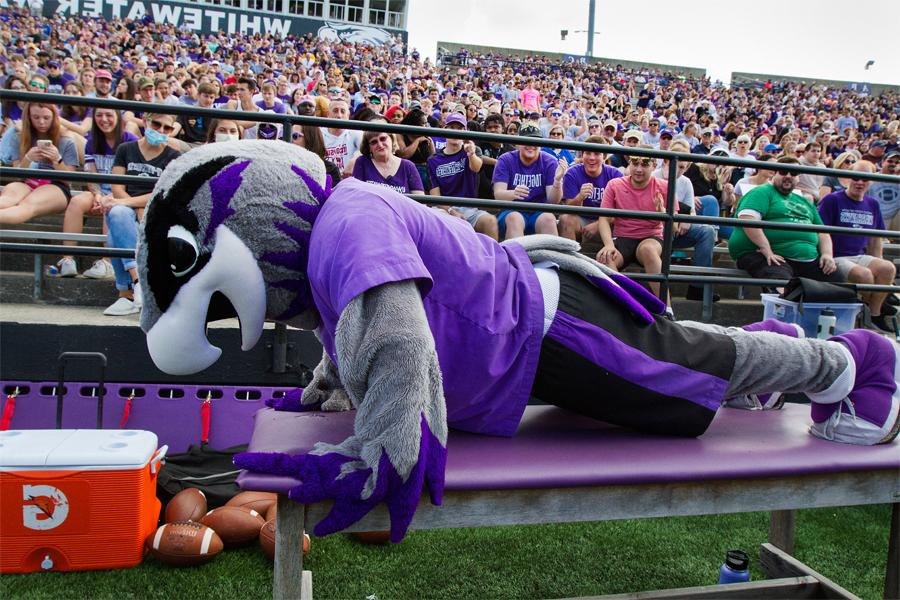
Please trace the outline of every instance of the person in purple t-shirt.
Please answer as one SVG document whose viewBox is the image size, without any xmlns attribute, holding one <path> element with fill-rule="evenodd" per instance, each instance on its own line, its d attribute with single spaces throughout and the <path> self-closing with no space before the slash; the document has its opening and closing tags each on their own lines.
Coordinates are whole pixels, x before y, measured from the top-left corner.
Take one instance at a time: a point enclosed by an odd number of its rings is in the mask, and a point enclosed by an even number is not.
<svg viewBox="0 0 900 600">
<path fill-rule="evenodd" d="M 359 180 L 390 188 L 404 194 L 424 194 L 424 186 L 414 164 L 409 160 L 400 158 L 394 154 L 395 146 L 392 134 L 373 131 L 366 131 L 363 136 L 360 150 L 361 156 L 355 161 L 352 176 Z"/>
<path fill-rule="evenodd" d="M 264 83 L 261 90 L 262 96 L 262 100 L 256 102 L 256 106 L 263 110 L 268 110 L 278 114 L 285 114 L 289 112 L 283 103 L 276 96 L 276 89 L 274 85 L 270 83 Z"/>
<path fill-rule="evenodd" d="M 540 150 L 538 146 L 518 145 L 516 152 L 508 152 L 498 158 L 492 182 L 494 195 L 497 200 L 558 204 L 562 197 L 562 180 L 567 168 L 567 164 Z M 538 211 L 504 210 L 497 216 L 500 232 L 506 240 L 534 233 L 558 235 L 556 220 L 552 213 L 545 213 Z M 540 130 L 534 125 L 524 125 L 519 132 L 519 136 L 540 138 Z"/>
<path fill-rule="evenodd" d="M 841 235 L 832 234 L 833 250 L 838 271 L 848 282 L 885 285 L 891 285 L 896 275 L 896 268 L 892 262 L 883 259 L 882 248 L 882 238 L 877 236 Z M 865 194 L 872 182 L 864 180 L 851 178 L 847 189 L 829 194 L 822 199 L 818 208 L 823 224 L 853 228 L 886 230 L 878 201 Z M 884 304 L 888 293 L 874 292 L 862 295 L 871 312 L 871 323 L 878 330 L 894 334 L 894 327 L 886 319 L 897 315 L 897 308 Z M 851 167 L 851 171 L 873 173 L 877 169 L 870 161 L 860 160 Z"/>
<path fill-rule="evenodd" d="M 622 177 L 622 173 L 617 169 L 605 164 L 605 156 L 602 152 L 590 150 L 582 152 L 582 163 L 574 166 L 567 171 L 563 179 L 563 203 L 571 205 L 599 208 L 607 184 L 613 179 Z M 563 214 L 559 218 L 560 235 L 569 239 L 578 240 L 595 238 L 599 240 L 598 219 L 577 215 Z M 603 136 L 595 135 L 587 138 L 586 143 L 605 144 Z"/>
<path fill-rule="evenodd" d="M 481 150 L 471 141 L 463 141 L 459 139 L 447 138 L 445 147 L 427 159 L 427 169 L 431 185 L 430 194 L 465 198 L 476 198 L 480 173 L 482 166 Z M 498 239 L 498 225 L 495 217 L 483 210 L 472 207 L 449 207 L 445 209 L 451 214 L 464 219 L 479 233 Z M 467 120 L 461 112 L 453 112 L 445 120 L 445 128 L 450 129 L 463 130 L 467 129 Z"/>
</svg>

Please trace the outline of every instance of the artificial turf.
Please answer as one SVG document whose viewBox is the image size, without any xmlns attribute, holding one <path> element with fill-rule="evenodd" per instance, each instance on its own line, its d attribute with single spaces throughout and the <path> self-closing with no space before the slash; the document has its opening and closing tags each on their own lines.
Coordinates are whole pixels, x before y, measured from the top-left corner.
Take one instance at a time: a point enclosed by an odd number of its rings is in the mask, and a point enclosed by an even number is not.
<svg viewBox="0 0 900 600">
<path fill-rule="evenodd" d="M 742 548 L 751 555 L 752 579 L 764 578 L 757 561 L 759 544 L 767 540 L 768 514 L 767 513 L 618 521 L 597 523 L 419 531 L 412 531 L 401 545 L 365 546 L 341 534 L 313 540 L 312 552 L 304 566 L 312 571 L 314 596 L 319 599 L 464 598 L 529 598 L 566 597 L 715 584 L 719 567 L 727 549 Z M 271 598 L 272 565 L 256 546 L 225 552 L 208 565 L 184 569 L 169 568 L 148 556 L 142 565 L 132 569 L 70 573 L 40 573 L 0 576 L 0 598 L 7 599 L 234 599 L 247 600 Z M 889 528 L 890 506 L 876 506 L 798 511 L 795 557 L 863 598 L 881 599 Z"/>
</svg>

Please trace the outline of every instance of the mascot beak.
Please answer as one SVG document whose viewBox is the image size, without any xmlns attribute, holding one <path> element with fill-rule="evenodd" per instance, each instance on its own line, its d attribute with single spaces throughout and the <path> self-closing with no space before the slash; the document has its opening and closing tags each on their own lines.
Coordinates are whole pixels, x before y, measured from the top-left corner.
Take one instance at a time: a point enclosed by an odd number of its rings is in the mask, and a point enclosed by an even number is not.
<svg viewBox="0 0 900 600">
<path fill-rule="evenodd" d="M 208 263 L 179 289 L 172 303 L 147 333 L 148 350 L 155 365 L 164 372 L 175 375 L 185 375 L 195 373 L 212 365 L 221 355 L 221 349 L 210 344 L 206 334 L 206 319 L 212 295 L 217 292 L 222 293 L 234 307 L 240 322 L 243 350 L 249 350 L 257 343 L 263 331 L 266 307 L 266 290 L 264 278 L 251 251 L 239 238 L 223 224 L 216 229 L 216 243 Z"/>
</svg>

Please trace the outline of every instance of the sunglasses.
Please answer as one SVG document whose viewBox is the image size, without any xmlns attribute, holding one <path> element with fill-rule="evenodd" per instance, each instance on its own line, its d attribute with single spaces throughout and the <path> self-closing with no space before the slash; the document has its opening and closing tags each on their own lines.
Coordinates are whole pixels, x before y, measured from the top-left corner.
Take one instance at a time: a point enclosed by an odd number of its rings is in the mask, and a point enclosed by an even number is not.
<svg viewBox="0 0 900 600">
<path fill-rule="evenodd" d="M 551 137 L 563 137 L 564 135 L 563 133 L 559 132 L 552 132 L 548 135 Z"/>
<path fill-rule="evenodd" d="M 370 147 L 374 146 L 379 143 L 387 143 L 391 138 L 387 135 L 380 135 L 379 137 L 373 138 L 369 140 L 369 145 Z"/>
<path fill-rule="evenodd" d="M 647 158 L 643 158 L 631 157 L 630 159 L 630 163 L 635 166 L 649 167 L 652 163 L 652 159 Z"/>
<path fill-rule="evenodd" d="M 151 120 L 150 123 L 151 128 L 155 130 L 161 130 L 167 133 L 172 133 L 175 129 L 173 125 L 167 125 L 157 120 Z"/>
<path fill-rule="evenodd" d="M 845 160 L 842 164 L 842 166 L 851 166 L 855 164 L 858 161 L 849 159 L 847 160 Z"/>
<path fill-rule="evenodd" d="M 33 87 L 42 89 L 46 89 L 47 85 L 43 83 L 35 81 L 31 82 L 30 81 L 30 86 Z"/>
</svg>

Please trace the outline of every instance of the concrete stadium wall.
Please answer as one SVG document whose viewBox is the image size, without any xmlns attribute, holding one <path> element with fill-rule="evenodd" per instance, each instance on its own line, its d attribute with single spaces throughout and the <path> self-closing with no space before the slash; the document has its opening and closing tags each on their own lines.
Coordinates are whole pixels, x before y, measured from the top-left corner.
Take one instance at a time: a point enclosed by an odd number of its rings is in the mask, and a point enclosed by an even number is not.
<svg viewBox="0 0 900 600">
<path fill-rule="evenodd" d="M 823 84 L 833 88 L 844 89 L 849 89 L 852 84 L 859 84 L 864 82 L 855 82 L 814 78 L 791 76 L 756 73 L 732 72 L 731 77 L 732 84 L 741 83 L 750 83 L 757 82 L 764 83 L 769 80 L 778 81 L 786 81 L 809 84 Z M 873 95 L 878 95 L 885 91 L 889 91 L 900 92 L 900 86 L 887 84 L 882 84 L 865 82 L 869 89 L 869 93 Z"/>
<path fill-rule="evenodd" d="M 522 56 L 541 56 L 555 60 L 562 61 L 569 56 L 574 56 L 577 60 L 583 56 L 577 55 L 529 50 L 506 48 L 450 42 L 437 41 L 437 51 L 439 55 L 444 51 L 455 55 L 461 48 L 475 54 L 484 53 L 518 54 Z M 632 61 L 615 58 L 601 57 L 585 57 L 590 64 L 601 63 L 616 65 L 621 65 L 625 68 L 639 69 L 646 68 L 662 71 L 678 72 L 696 78 L 706 77 L 706 69 L 677 65 L 673 65 Z"/>
</svg>

